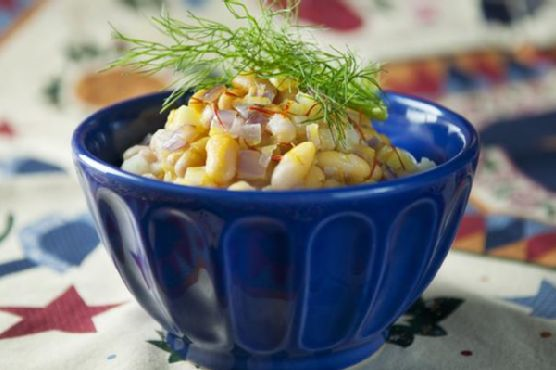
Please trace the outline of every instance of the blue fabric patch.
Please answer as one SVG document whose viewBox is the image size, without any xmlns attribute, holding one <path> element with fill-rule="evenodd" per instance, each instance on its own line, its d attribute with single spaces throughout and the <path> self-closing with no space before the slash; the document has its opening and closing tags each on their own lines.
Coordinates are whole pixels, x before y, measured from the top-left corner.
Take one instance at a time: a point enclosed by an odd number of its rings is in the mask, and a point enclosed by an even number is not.
<svg viewBox="0 0 556 370">
<path fill-rule="evenodd" d="M 486 249 L 488 250 L 492 248 L 517 242 L 523 239 L 524 231 L 524 221 L 523 219 L 504 216 L 494 216 L 486 218 Z"/>
<path fill-rule="evenodd" d="M 524 238 L 528 238 L 542 233 L 549 232 L 556 230 L 556 228 L 553 226 L 541 223 L 531 219 L 525 219 L 524 228 L 523 233 L 524 231 Z"/>
<path fill-rule="evenodd" d="M 454 66 L 450 66 L 448 72 L 445 83 L 446 84 L 445 89 L 450 92 L 459 92 L 472 91 L 487 87 L 488 83 L 487 80 L 468 73 Z"/>
<path fill-rule="evenodd" d="M 11 261 L 0 264 L 0 278 L 7 275 L 8 275 L 38 266 L 34 262 L 27 258 L 21 258 L 23 259 L 15 260 Z"/>
<path fill-rule="evenodd" d="M 57 172 L 64 172 L 63 168 L 59 166 L 34 158 L 30 157 L 16 157 L 6 161 L 0 162 L 0 174 L 11 175 L 29 174 L 34 173 Z"/>
<path fill-rule="evenodd" d="M 543 280 L 536 295 L 530 296 L 506 298 L 507 300 L 521 306 L 525 307 L 532 308 L 530 315 L 534 317 L 555 320 L 556 318 L 556 285 L 553 284 L 546 280 Z"/>
<path fill-rule="evenodd" d="M 21 243 L 25 256 L 40 266 L 51 268 L 57 271 L 62 272 L 69 268 L 79 266 L 83 261 L 96 247 L 99 243 L 98 235 L 92 221 L 89 216 L 84 216 L 69 220 L 64 219 L 56 215 L 49 217 L 45 217 L 22 229 L 19 235 Z"/>
</svg>

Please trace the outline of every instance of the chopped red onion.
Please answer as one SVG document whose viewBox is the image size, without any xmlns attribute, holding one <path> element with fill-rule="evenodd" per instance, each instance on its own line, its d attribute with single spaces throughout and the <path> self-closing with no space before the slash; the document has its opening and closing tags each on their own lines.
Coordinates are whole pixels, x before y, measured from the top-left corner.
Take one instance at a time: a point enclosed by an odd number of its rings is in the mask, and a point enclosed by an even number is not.
<svg viewBox="0 0 556 370">
<path fill-rule="evenodd" d="M 240 116 L 246 119 L 248 118 L 248 107 L 250 107 L 246 104 L 239 104 L 235 106 L 236 111 L 238 112 Z"/>
<path fill-rule="evenodd" d="M 266 146 L 261 148 L 261 155 L 259 159 L 259 161 L 260 165 L 266 168 L 270 163 L 271 159 L 272 161 L 272 156 L 277 146 L 275 143 L 274 145 L 272 145 Z"/>
<path fill-rule="evenodd" d="M 368 146 L 372 147 L 374 149 L 378 149 L 381 143 L 382 143 L 380 139 L 378 137 L 374 136 L 366 142 L 370 145 Z"/>
<path fill-rule="evenodd" d="M 241 131 L 240 136 L 244 138 L 248 145 L 255 145 L 260 143 L 262 138 L 262 134 L 261 125 L 259 124 L 246 124 L 241 127 Z"/>
<path fill-rule="evenodd" d="M 187 144 L 187 139 L 186 141 L 185 133 L 177 130 L 171 132 L 171 134 L 166 141 L 162 143 L 162 148 L 171 152 L 173 152 L 183 147 Z"/>
<path fill-rule="evenodd" d="M 207 128 L 209 127 L 211 123 L 215 113 L 213 107 L 209 104 L 210 105 L 206 105 L 202 113 L 200 118 L 200 122 Z"/>
<path fill-rule="evenodd" d="M 158 129 L 152 136 L 149 145 L 152 150 L 156 153 L 157 153 L 161 152 L 164 148 L 165 144 L 169 141 L 173 134 L 173 130 L 163 129 Z"/>
<path fill-rule="evenodd" d="M 260 164 L 260 159 L 261 155 L 259 152 L 252 150 L 240 150 L 238 156 L 237 178 L 247 180 L 252 180 L 263 179 L 265 176 L 266 168 Z"/>
<path fill-rule="evenodd" d="M 237 115 L 236 111 L 230 110 L 219 110 L 217 114 L 215 114 L 211 121 L 211 128 L 215 127 L 224 129 L 229 132 L 232 127 L 234 121 Z"/>
<path fill-rule="evenodd" d="M 270 119 L 269 115 L 256 109 L 251 109 L 251 107 L 248 111 L 247 120 L 246 124 L 266 124 L 269 120 Z"/>
<path fill-rule="evenodd" d="M 225 86 L 221 85 L 213 87 L 209 90 L 203 95 L 202 100 L 205 102 L 215 102 L 225 90 Z"/>
<path fill-rule="evenodd" d="M 245 119 L 238 115 L 234 119 L 230 128 L 229 131 L 230 134 L 237 137 L 241 135 L 242 131 L 242 128 L 245 124 Z"/>
<path fill-rule="evenodd" d="M 390 168 L 388 166 L 384 166 L 384 177 L 389 180 L 392 179 L 394 179 L 398 177 L 396 173 Z"/>
<path fill-rule="evenodd" d="M 258 83 L 257 86 L 257 94 L 260 96 L 268 98 L 271 102 L 273 101 L 275 96 L 276 96 L 276 88 L 269 83 Z"/>
</svg>

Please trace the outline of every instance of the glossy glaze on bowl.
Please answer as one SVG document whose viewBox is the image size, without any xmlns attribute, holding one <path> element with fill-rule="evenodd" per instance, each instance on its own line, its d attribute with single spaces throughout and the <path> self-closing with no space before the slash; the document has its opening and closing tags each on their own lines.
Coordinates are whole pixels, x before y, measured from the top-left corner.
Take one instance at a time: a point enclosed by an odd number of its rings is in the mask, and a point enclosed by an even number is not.
<svg viewBox="0 0 556 370">
<path fill-rule="evenodd" d="M 137 300 L 166 330 L 172 348 L 186 358 L 213 369 L 339 369 L 356 363 L 371 355 L 383 344 L 387 329 L 419 296 L 434 277 L 452 242 L 468 198 L 478 155 L 478 144 L 475 132 L 467 121 L 441 107 L 402 95 L 385 93 L 390 116 L 387 122 L 374 124 L 377 129 L 390 135 L 395 144 L 419 156 L 426 155 L 440 164 L 435 169 L 409 177 L 376 184 L 311 191 L 269 192 L 243 192 L 187 187 L 139 177 L 119 170 L 123 150 L 164 124 L 164 116 L 157 113 L 165 93 L 140 98 L 109 107 L 88 118 L 75 132 L 73 145 L 76 168 L 103 241 L 124 281 Z"/>
</svg>

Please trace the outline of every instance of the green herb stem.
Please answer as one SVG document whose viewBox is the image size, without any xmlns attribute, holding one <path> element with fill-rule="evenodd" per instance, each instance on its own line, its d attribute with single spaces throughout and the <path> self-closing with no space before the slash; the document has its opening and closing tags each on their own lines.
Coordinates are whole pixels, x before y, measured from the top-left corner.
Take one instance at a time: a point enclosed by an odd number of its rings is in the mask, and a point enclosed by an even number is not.
<svg viewBox="0 0 556 370">
<path fill-rule="evenodd" d="M 221 84 L 229 84 L 234 77 L 243 72 L 254 73 L 262 78 L 288 77 L 298 80 L 300 90 L 309 93 L 322 107 L 322 119 L 329 125 L 338 141 L 344 141 L 346 125 L 350 125 L 348 117 L 348 109 L 356 110 L 373 119 L 385 119 L 386 109 L 378 93 L 380 89 L 376 78 L 381 68 L 373 64 L 362 64 L 351 51 L 323 50 L 314 42 L 301 37 L 300 26 L 294 25 L 296 6 L 281 8 L 260 5 L 262 13 L 259 18 L 252 15 L 241 0 L 223 0 L 225 7 L 242 25 L 235 28 L 187 12 L 186 21 L 177 20 L 165 13 L 152 19 L 154 25 L 169 39 L 169 43 L 163 43 L 132 38 L 114 29 L 114 38 L 129 44 L 129 49 L 109 67 L 126 66 L 140 72 L 155 73 L 167 69 L 175 70 L 180 77 L 174 82 L 173 94 L 165 101 L 163 109 L 167 108 L 191 89 L 209 88 Z"/>
</svg>

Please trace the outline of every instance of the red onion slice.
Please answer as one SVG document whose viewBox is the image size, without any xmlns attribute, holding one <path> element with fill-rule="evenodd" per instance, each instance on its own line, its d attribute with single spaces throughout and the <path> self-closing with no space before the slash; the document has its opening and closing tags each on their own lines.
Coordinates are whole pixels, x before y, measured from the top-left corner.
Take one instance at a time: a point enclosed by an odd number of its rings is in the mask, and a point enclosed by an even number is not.
<svg viewBox="0 0 556 370">
<path fill-rule="evenodd" d="M 368 145 L 374 149 L 378 149 L 379 147 L 382 143 L 380 139 L 378 137 L 374 136 L 367 141 Z"/>
<path fill-rule="evenodd" d="M 211 104 L 205 106 L 201 115 L 200 120 L 201 124 L 203 124 L 205 128 L 206 128 L 210 127 L 212 120 L 214 116 L 214 110 Z"/>
<path fill-rule="evenodd" d="M 230 131 L 237 115 L 236 111 L 230 110 L 219 110 L 214 116 L 211 121 L 211 128 L 221 128 L 227 131 Z"/>
<path fill-rule="evenodd" d="M 268 98 L 271 102 L 273 101 L 276 95 L 277 91 L 276 89 L 272 84 L 268 83 L 258 83 L 257 86 L 257 95 L 259 96 Z"/>
<path fill-rule="evenodd" d="M 246 119 L 248 118 L 248 107 L 250 107 L 246 104 L 239 104 L 235 106 L 236 111 L 238 112 L 240 116 Z"/>
<path fill-rule="evenodd" d="M 162 143 L 162 148 L 170 152 L 173 152 L 184 147 L 187 143 L 188 140 L 193 134 L 192 130 L 186 129 L 184 130 L 179 130 L 171 131 L 170 135 L 165 142 Z M 189 126 L 190 129 L 194 129 L 193 128 Z"/>
<path fill-rule="evenodd" d="M 238 156 L 238 160 L 237 177 L 240 179 L 249 180 L 253 180 L 262 179 L 265 177 L 266 167 L 263 167 L 260 163 L 260 159 L 261 155 L 259 152 L 252 150 L 240 150 Z"/>
<path fill-rule="evenodd" d="M 205 102 L 215 102 L 225 90 L 225 86 L 221 85 L 212 88 L 202 95 L 202 100 Z"/>
<path fill-rule="evenodd" d="M 258 106 L 250 106 L 248 110 L 247 119 L 247 124 L 260 124 L 264 125 L 265 124 L 269 121 L 270 117 L 270 115 L 255 108 Z"/>
<path fill-rule="evenodd" d="M 387 166 L 384 166 L 384 177 L 389 180 L 397 178 L 398 176 L 392 169 Z"/>
<path fill-rule="evenodd" d="M 243 137 L 248 145 L 255 145 L 260 143 L 262 138 L 262 132 L 261 125 L 259 124 L 246 124 L 241 127 L 241 131 L 240 136 Z"/>
<path fill-rule="evenodd" d="M 229 132 L 231 135 L 236 137 L 241 136 L 242 130 L 242 128 L 245 124 L 245 119 L 238 115 L 233 121 L 230 129 Z"/>
<path fill-rule="evenodd" d="M 273 145 L 269 145 L 261 148 L 261 155 L 259 159 L 259 161 L 260 165 L 266 168 L 269 165 L 273 155 L 274 151 L 277 147 L 276 143 Z"/>
</svg>

